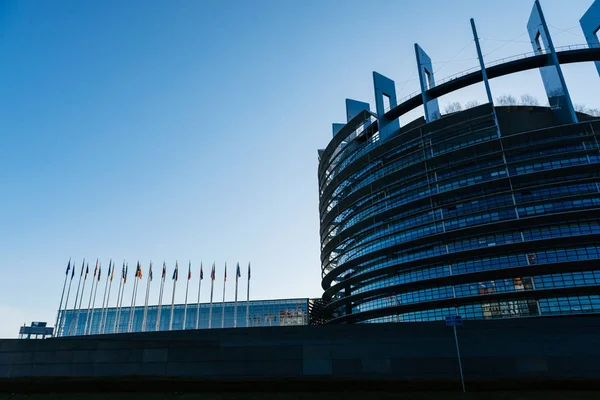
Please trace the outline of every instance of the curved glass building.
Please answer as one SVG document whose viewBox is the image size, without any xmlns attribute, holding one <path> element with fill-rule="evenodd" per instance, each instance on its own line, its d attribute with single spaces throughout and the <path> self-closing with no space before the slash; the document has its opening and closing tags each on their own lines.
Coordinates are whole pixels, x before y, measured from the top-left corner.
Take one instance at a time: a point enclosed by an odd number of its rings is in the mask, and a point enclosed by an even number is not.
<svg viewBox="0 0 600 400">
<path fill-rule="evenodd" d="M 585 49 L 557 51 L 552 47 L 515 61 L 486 68 L 479 51 L 482 69 L 435 86 L 433 75 L 427 72 L 432 60 L 416 45 L 423 92 L 397 104 L 393 82 L 374 72 L 376 112 L 371 112 L 368 104 L 347 99 L 348 123 L 333 125 L 334 138 L 319 154 L 320 225 L 323 299 L 334 323 L 401 322 L 440 320 L 455 313 L 467 319 L 507 318 L 600 312 L 600 119 L 574 111 L 557 58 L 561 62 L 600 60 L 600 48 L 591 45 Z M 541 66 L 554 69 L 556 81 L 551 82 L 542 74 L 551 107 L 516 106 L 494 107 L 487 79 Z M 439 96 L 477 82 L 484 82 L 490 103 L 441 117 L 436 100 Z M 400 128 L 399 118 L 403 113 L 423 104 L 426 116 Z M 536 1 L 531 18 L 544 18 Z M 539 31 L 531 35 L 539 41 Z"/>
<path fill-rule="evenodd" d="M 501 130 L 497 129 L 492 106 L 484 105 L 430 123 L 402 129 L 382 144 L 377 139 L 377 122 L 371 123 L 339 152 L 321 157 L 321 220 L 323 285 L 328 306 L 339 322 L 377 321 L 414 321 L 438 319 L 457 313 L 467 318 L 491 318 L 600 311 L 600 183 L 599 120 L 515 132 L 513 128 L 525 125 L 534 117 L 551 124 L 552 116 L 548 108 L 496 108 Z"/>
</svg>

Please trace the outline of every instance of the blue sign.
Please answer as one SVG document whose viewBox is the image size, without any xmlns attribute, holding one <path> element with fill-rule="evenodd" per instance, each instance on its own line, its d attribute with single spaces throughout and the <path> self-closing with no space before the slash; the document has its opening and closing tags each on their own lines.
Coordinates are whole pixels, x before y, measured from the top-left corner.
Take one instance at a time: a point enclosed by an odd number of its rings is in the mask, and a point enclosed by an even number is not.
<svg viewBox="0 0 600 400">
<path fill-rule="evenodd" d="M 457 315 L 453 315 L 451 316 L 446 316 L 445 319 L 446 326 L 462 326 L 463 324 L 463 320 L 461 316 Z"/>
</svg>

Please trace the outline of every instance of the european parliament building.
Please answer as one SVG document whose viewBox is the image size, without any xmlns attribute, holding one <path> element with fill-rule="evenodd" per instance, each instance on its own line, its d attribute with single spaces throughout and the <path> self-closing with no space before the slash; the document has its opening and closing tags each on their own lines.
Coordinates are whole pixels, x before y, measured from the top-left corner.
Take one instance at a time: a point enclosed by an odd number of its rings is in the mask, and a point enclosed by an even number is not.
<svg viewBox="0 0 600 400">
<path fill-rule="evenodd" d="M 368 103 L 346 99 L 346 123 L 333 123 L 331 141 L 319 153 L 318 169 L 322 298 L 238 302 L 237 313 L 232 302 L 207 304 L 174 305 L 155 306 L 97 309 L 88 309 L 61 304 L 55 336 L 75 336 L 93 334 L 240 327 L 397 322 L 438 321 L 455 314 L 467 319 L 500 319 L 600 313 L 600 111 L 576 111 L 561 68 L 566 64 L 593 62 L 600 76 L 600 0 L 595 1 L 580 21 L 587 44 L 555 47 L 539 2 L 535 0 L 527 25 L 532 52 L 493 62 L 484 61 L 474 20 L 470 20 L 479 67 L 436 81 L 431 57 L 416 43 L 414 49 L 421 91 L 398 100 L 394 80 L 373 71 L 375 110 Z M 529 70 L 539 70 L 549 105 L 494 103 L 489 80 Z M 440 112 L 439 98 L 472 85 L 480 85 L 488 101 L 464 110 Z M 405 115 L 422 106 L 424 116 L 405 124 Z"/>
<path fill-rule="evenodd" d="M 417 44 L 415 49 L 421 92 L 398 100 L 393 80 L 373 72 L 375 111 L 365 102 L 346 100 L 347 122 L 333 125 L 333 138 L 319 153 L 318 169 L 322 298 L 275 300 L 200 303 L 201 272 L 196 277 L 198 300 L 192 304 L 175 304 L 178 263 L 173 272 L 173 290 L 167 304 L 162 303 L 167 269 L 164 264 L 157 306 L 135 306 L 138 285 L 148 305 L 152 273 L 143 276 L 139 265 L 124 300 L 127 263 L 120 280 L 113 282 L 114 267 L 102 276 L 99 262 L 87 290 L 83 266 L 76 287 L 70 261 L 64 279 L 54 340 L 0 340 L 0 389 L 8 393 L 121 393 L 230 393 L 253 392 L 255 398 L 267 392 L 344 394 L 373 390 L 396 396 L 399 391 L 450 392 L 506 391 L 519 394 L 525 391 L 578 390 L 592 393 L 600 387 L 598 332 L 600 327 L 600 112 L 574 107 L 561 68 L 567 63 L 594 62 L 600 75 L 600 0 L 596 0 L 580 21 L 588 44 L 555 48 L 539 2 L 535 1 L 527 28 L 534 51 L 509 59 L 487 63 L 483 58 L 474 21 L 470 21 L 480 67 L 436 82 L 429 55 Z M 527 70 L 539 70 L 549 106 L 531 104 L 494 104 L 489 80 Z M 440 112 L 439 97 L 478 83 L 487 96 L 486 104 Z M 21 329 L 21 336 L 49 335 L 52 329 L 40 322 Z M 422 106 L 424 116 L 407 123 L 407 112 Z M 118 284 L 117 301 L 110 301 L 111 283 Z M 246 280 L 248 300 L 251 266 L 246 275 L 234 275 Z M 459 319 L 450 316 L 462 316 L 466 325 L 458 331 Z M 215 274 L 213 265 L 210 300 L 213 296 Z M 223 273 L 223 300 L 227 278 Z"/>
<path fill-rule="evenodd" d="M 323 300 L 332 318 L 330 323 L 406 322 L 443 320 L 446 316 L 459 315 L 466 319 L 490 319 L 600 313 L 600 117 L 575 111 L 561 68 L 563 64 L 594 61 L 600 74 L 600 43 L 596 34 L 600 26 L 600 3 L 596 1 L 580 22 L 588 44 L 555 48 L 539 2 L 535 2 L 527 27 L 534 51 L 511 59 L 488 63 L 483 60 L 474 20 L 471 24 L 480 67 L 436 83 L 430 56 L 416 43 L 415 51 L 421 91 L 398 102 L 394 81 L 374 71 L 373 76 L 376 110 L 372 112 L 368 103 L 346 99 L 347 123 L 333 125 L 333 138 L 320 153 L 318 170 Z M 525 105 L 494 106 L 489 79 L 538 68 L 548 99 L 548 107 Z M 481 82 L 489 102 L 460 112 L 441 114 L 437 98 L 462 88 Z M 422 105 L 425 117 L 401 125 L 401 116 Z"/>
</svg>

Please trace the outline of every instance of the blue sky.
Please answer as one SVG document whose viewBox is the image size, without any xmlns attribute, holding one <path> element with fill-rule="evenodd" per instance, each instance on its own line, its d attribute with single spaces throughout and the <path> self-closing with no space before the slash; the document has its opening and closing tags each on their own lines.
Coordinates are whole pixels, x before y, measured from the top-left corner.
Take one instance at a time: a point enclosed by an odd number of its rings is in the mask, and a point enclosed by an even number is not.
<svg viewBox="0 0 600 400">
<path fill-rule="evenodd" d="M 84 256 L 93 264 L 98 256 L 106 268 L 109 259 L 158 264 L 193 261 L 195 281 L 200 260 L 207 265 L 216 260 L 220 277 L 224 263 L 253 262 L 252 298 L 312 297 L 321 296 L 318 229 L 317 148 L 325 147 L 331 136 L 331 123 L 345 121 L 344 99 L 348 97 L 373 103 L 372 74 L 374 70 L 396 80 L 399 98 L 417 89 L 413 44 L 417 41 L 432 57 L 437 80 L 477 65 L 468 18 L 475 17 L 487 62 L 531 50 L 525 28 L 533 2 L 526 0 L 484 1 L 340 1 L 153 1 L 23 1 L 0 2 L 0 282 L 0 337 L 15 337 L 21 324 L 37 319 L 54 323 L 67 261 L 71 256 L 79 266 Z M 577 22 L 592 0 L 543 0 L 543 6 L 557 46 L 585 42 Z M 600 108 L 600 80 L 591 63 L 565 66 L 564 71 L 574 102 Z M 536 70 L 491 82 L 494 96 L 532 94 L 545 103 L 541 80 Z M 484 100 L 484 87 L 477 85 L 441 99 L 441 107 L 451 101 Z M 227 299 L 233 299 L 233 279 L 229 280 Z M 151 302 L 157 302 L 158 286 L 152 286 Z M 178 285 L 177 301 L 183 301 L 184 285 Z M 401 120 L 406 123 L 423 111 L 418 110 Z M 214 291 L 221 294 L 222 280 L 218 280 Z"/>
</svg>

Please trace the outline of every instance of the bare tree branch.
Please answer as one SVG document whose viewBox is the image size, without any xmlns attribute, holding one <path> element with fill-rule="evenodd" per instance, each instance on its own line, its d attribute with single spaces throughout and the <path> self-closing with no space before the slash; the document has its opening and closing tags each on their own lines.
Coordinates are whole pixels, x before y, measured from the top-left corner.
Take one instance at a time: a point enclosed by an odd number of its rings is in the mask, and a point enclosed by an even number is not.
<svg viewBox="0 0 600 400">
<path fill-rule="evenodd" d="M 462 111 L 462 107 L 460 103 L 458 102 L 453 102 L 446 105 L 445 109 L 445 113 L 448 114 L 454 113 L 457 112 Z"/>
<path fill-rule="evenodd" d="M 501 106 L 514 106 L 518 104 L 516 98 L 511 95 L 503 95 L 496 98 L 496 100 L 497 104 Z"/>
<path fill-rule="evenodd" d="M 465 104 L 465 109 L 468 109 L 476 107 L 480 105 L 480 103 L 478 101 L 474 100 L 472 101 L 470 101 Z"/>
<path fill-rule="evenodd" d="M 528 94 L 525 94 L 521 96 L 521 100 L 520 104 L 522 105 L 529 106 L 539 106 L 540 104 L 538 100 L 538 99 L 533 96 Z"/>
</svg>

